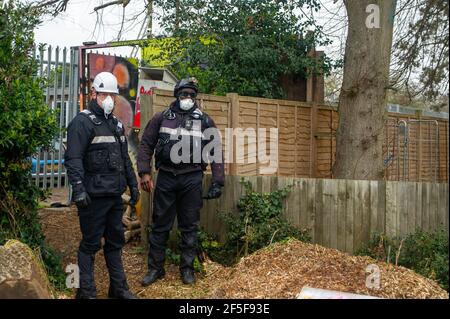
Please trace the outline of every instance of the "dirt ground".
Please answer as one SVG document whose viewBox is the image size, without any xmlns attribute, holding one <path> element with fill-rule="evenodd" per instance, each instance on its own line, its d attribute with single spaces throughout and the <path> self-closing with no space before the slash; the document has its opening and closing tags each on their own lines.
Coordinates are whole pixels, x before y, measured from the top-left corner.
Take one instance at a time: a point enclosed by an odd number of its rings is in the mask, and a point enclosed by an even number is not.
<svg viewBox="0 0 450 319">
<path fill-rule="evenodd" d="M 337 250 L 291 240 L 285 243 L 276 243 L 244 258 L 235 267 L 224 267 L 208 260 L 203 264 L 205 271 L 197 274 L 197 282 L 189 287 L 180 281 L 178 267 L 174 265 L 166 265 L 166 276 L 149 287 L 144 288 L 139 284 L 147 270 L 146 255 L 137 239 L 126 244 L 123 251 L 123 262 L 131 291 L 141 298 L 162 299 L 245 298 L 281 298 L 286 299 L 295 298 L 304 286 L 348 292 L 387 298 L 440 298 L 449 299 L 448 293 L 434 281 L 423 277 L 406 268 L 393 266 L 364 256 L 352 256 Z M 47 242 L 61 254 L 64 267 L 71 263 L 76 263 L 77 250 L 81 237 L 76 207 L 50 207 L 53 202 L 67 203 L 67 189 L 53 190 L 52 196 L 44 203 L 40 213 L 41 221 Z M 108 274 L 102 251 L 96 255 L 95 270 L 95 278 L 99 298 L 106 298 L 109 281 Z M 382 277 L 381 286 L 376 290 L 366 288 L 367 265 L 375 265 L 379 267 Z M 60 294 L 59 298 L 73 298 L 74 290 L 70 294 Z"/>
<path fill-rule="evenodd" d="M 166 276 L 149 287 L 141 287 L 140 282 L 147 272 L 147 261 L 146 254 L 140 244 L 139 240 L 135 239 L 126 244 L 123 250 L 123 263 L 131 291 L 141 298 L 162 299 L 172 299 L 209 298 L 212 293 L 213 287 L 217 286 L 217 275 L 226 273 L 229 269 L 208 261 L 204 265 L 205 273 L 197 273 L 197 284 L 190 286 L 184 285 L 181 281 L 178 266 L 170 264 L 166 265 Z M 77 260 L 77 252 L 81 236 L 76 206 L 66 207 L 49 207 L 55 203 L 66 204 L 68 196 L 66 189 L 54 189 L 50 198 L 41 204 L 45 207 L 40 210 L 41 224 L 43 228 L 47 243 L 61 254 L 64 268 L 71 263 L 76 264 Z M 95 279 L 99 298 L 106 298 L 109 280 L 103 252 L 99 251 L 96 256 L 95 265 Z M 75 290 L 70 294 L 59 296 L 62 298 L 73 298 Z"/>
</svg>

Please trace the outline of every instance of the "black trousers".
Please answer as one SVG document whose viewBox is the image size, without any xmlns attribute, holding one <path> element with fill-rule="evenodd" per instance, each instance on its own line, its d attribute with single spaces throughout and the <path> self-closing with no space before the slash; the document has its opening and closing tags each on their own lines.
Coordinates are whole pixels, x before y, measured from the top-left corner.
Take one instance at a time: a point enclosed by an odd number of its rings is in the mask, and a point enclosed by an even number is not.
<svg viewBox="0 0 450 319">
<path fill-rule="evenodd" d="M 91 197 L 92 203 L 86 208 L 78 210 L 82 239 L 80 245 L 79 250 L 87 254 L 94 254 L 101 249 L 101 238 L 105 237 L 105 244 L 103 248 L 105 253 L 122 249 L 125 243 L 124 234 L 124 230 L 122 222 L 123 210 L 123 204 L 121 196 L 113 196 L 109 197 Z"/>
<path fill-rule="evenodd" d="M 127 290 L 128 288 L 122 262 L 121 251 L 125 243 L 124 234 L 124 230 L 122 222 L 123 210 L 123 205 L 121 196 L 113 196 L 109 197 L 91 197 L 92 201 L 88 208 L 78 209 L 82 239 L 79 247 L 78 256 L 78 263 L 80 274 L 80 288 L 77 293 L 81 297 L 96 297 L 96 291 L 94 277 L 94 259 L 96 252 L 101 249 L 101 240 L 103 236 L 105 240 L 105 245 L 103 246 L 104 254 L 110 277 L 110 290 L 116 294 L 120 291 Z"/>
<path fill-rule="evenodd" d="M 159 169 L 154 194 L 152 224 L 149 240 L 150 248 L 149 252 L 148 265 L 149 269 L 163 270 L 165 258 L 165 252 L 169 235 L 174 223 L 175 217 L 177 217 L 178 225 L 181 235 L 180 251 L 181 249 L 180 269 L 189 268 L 193 268 L 193 263 L 197 253 L 197 233 L 200 216 L 200 210 L 203 204 L 202 195 L 202 186 L 203 172 L 199 171 L 178 175 Z"/>
</svg>

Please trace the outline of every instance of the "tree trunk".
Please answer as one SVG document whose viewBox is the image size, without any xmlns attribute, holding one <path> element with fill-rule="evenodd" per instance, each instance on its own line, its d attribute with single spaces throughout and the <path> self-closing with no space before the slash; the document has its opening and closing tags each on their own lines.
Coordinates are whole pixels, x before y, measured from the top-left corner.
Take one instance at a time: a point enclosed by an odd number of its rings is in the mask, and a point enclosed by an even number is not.
<svg viewBox="0 0 450 319">
<path fill-rule="evenodd" d="M 382 148 L 385 134 L 384 129 L 385 121 L 386 93 L 389 82 L 389 71 L 393 31 L 393 23 L 395 8 L 395 0 L 344 0 L 348 16 L 348 35 L 346 43 L 343 84 L 341 89 L 339 105 L 339 124 L 336 137 L 336 159 L 333 169 L 334 178 L 374 180 L 383 179 L 384 175 L 383 153 Z M 373 22 L 372 17 L 377 18 L 374 5 L 379 8 L 379 24 L 377 29 Z"/>
</svg>

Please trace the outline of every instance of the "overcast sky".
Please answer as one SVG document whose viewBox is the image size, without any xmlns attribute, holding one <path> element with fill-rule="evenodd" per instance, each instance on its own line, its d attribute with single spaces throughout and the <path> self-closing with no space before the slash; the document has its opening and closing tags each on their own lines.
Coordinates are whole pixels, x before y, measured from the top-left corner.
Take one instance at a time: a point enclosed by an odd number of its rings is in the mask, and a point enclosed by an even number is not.
<svg viewBox="0 0 450 319">
<path fill-rule="evenodd" d="M 111 6 L 99 11 L 99 17 L 94 11 L 94 7 L 98 6 L 102 1 L 96 0 L 69 0 L 67 10 L 54 18 L 48 16 L 35 33 L 35 38 L 37 43 L 45 43 L 53 46 L 68 47 L 81 45 L 86 41 L 95 41 L 99 44 L 117 40 L 121 26 L 123 11 L 122 6 L 117 5 Z M 319 13 L 315 13 L 315 17 L 320 24 L 324 26 L 324 32 L 332 37 L 334 44 L 327 48 L 319 48 L 329 54 L 335 54 L 342 49 L 342 36 L 345 32 L 342 29 L 342 16 L 345 12 L 340 1 L 337 5 L 333 0 L 321 0 L 323 7 Z M 130 21 L 125 21 L 120 40 L 126 40 L 137 39 L 145 16 L 143 14 L 138 17 L 136 16 L 144 10 L 144 1 L 133 0 L 125 9 L 125 18 Z M 130 47 L 119 49 L 109 53 L 123 54 L 127 55 L 132 52 Z M 154 23 L 153 33 L 158 33 L 159 30 L 155 27 L 156 23 Z M 154 21 L 158 17 L 154 15 Z M 340 28 L 337 27 L 341 24 Z"/>
<path fill-rule="evenodd" d="M 111 6 L 101 11 L 101 15 L 97 16 L 93 9 L 99 4 L 99 0 L 70 0 L 66 11 L 60 14 L 56 18 L 46 17 L 44 22 L 35 30 L 35 39 L 36 43 L 45 43 L 54 46 L 66 47 L 79 46 L 86 41 L 95 41 L 99 44 L 117 40 L 121 25 L 123 12 L 121 6 Z M 125 24 L 124 29 L 122 33 L 121 40 L 125 40 L 136 39 L 142 24 L 144 16 Z M 129 4 L 126 8 L 125 14 L 127 18 L 136 16 L 138 9 Z M 130 51 L 130 48 L 124 51 Z M 135 1 L 130 4 L 137 3 Z"/>
</svg>

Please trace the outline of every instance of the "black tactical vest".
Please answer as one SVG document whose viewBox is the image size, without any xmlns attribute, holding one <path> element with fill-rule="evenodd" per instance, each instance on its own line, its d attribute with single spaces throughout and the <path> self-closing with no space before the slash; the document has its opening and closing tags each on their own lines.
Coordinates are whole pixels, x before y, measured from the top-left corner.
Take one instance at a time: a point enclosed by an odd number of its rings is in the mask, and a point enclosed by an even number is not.
<svg viewBox="0 0 450 319">
<path fill-rule="evenodd" d="M 161 167 L 169 167 L 179 171 L 190 170 L 195 168 L 202 170 L 206 168 L 206 164 L 201 157 L 201 151 L 205 143 L 202 139 L 202 132 L 206 127 L 206 116 L 198 109 L 188 113 L 174 113 L 170 107 L 163 112 L 162 121 L 159 130 L 159 138 L 155 150 L 155 164 L 157 169 Z M 187 143 L 189 149 L 188 160 L 185 162 L 173 163 L 170 156 L 173 146 L 180 143 Z M 181 149 L 179 149 L 179 155 L 181 155 Z M 196 157 L 193 153 L 197 153 Z"/>
<path fill-rule="evenodd" d="M 90 119 L 93 126 L 94 134 L 83 158 L 83 164 L 85 171 L 85 177 L 84 182 L 87 192 L 94 196 L 99 196 L 120 195 L 125 191 L 127 186 L 125 174 L 124 156 L 123 152 L 127 152 L 126 148 L 124 131 L 122 123 L 115 117 L 109 120 L 103 119 L 101 120 L 88 110 L 85 110 L 80 113 Z"/>
</svg>

